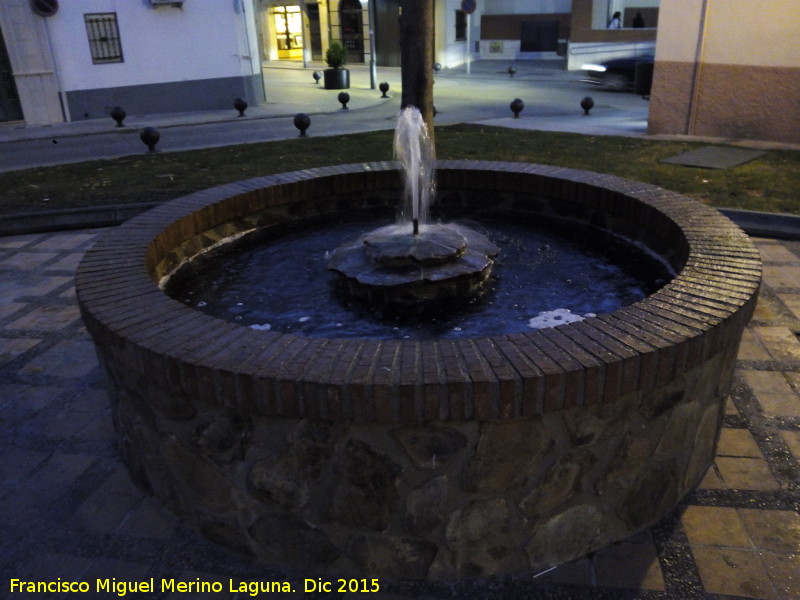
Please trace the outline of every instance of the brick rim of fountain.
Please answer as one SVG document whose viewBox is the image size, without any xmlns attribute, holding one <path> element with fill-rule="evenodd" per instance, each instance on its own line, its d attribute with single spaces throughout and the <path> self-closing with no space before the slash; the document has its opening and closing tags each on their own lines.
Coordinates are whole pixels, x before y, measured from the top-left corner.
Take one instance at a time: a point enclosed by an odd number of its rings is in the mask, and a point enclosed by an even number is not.
<svg viewBox="0 0 800 600">
<path fill-rule="evenodd" d="M 722 408 L 742 332 L 755 307 L 761 268 L 756 249 L 739 229 L 716 211 L 664 189 L 601 174 L 529 164 L 440 161 L 437 166 L 439 200 L 467 206 L 496 200 L 524 210 L 583 220 L 640 241 L 667 259 L 679 274 L 658 292 L 630 306 L 596 318 L 555 328 L 498 337 L 428 342 L 318 339 L 254 330 L 202 314 L 164 295 L 155 282 L 185 257 L 214 244 L 227 235 L 338 210 L 371 206 L 400 189 L 394 164 L 378 163 L 327 167 L 236 182 L 179 198 L 132 220 L 99 239 L 78 268 L 76 284 L 80 309 L 107 373 L 122 450 L 133 476 L 179 512 L 192 514 L 197 527 L 207 535 L 267 560 L 276 559 L 276 550 L 261 550 L 265 542 L 253 516 L 243 530 L 247 542 L 209 531 L 208 518 L 179 499 L 173 483 L 158 483 L 156 470 L 176 472 L 162 455 L 165 466 L 151 462 L 152 448 L 168 443 L 135 431 L 140 425 L 174 438 L 169 423 L 193 422 L 215 406 L 255 420 L 287 419 L 293 423 L 344 423 L 351 427 L 409 427 L 425 425 L 462 427 L 471 457 L 462 460 L 473 490 L 494 490 L 496 482 L 473 462 L 501 436 L 502 423 L 537 423 L 558 413 L 571 433 L 585 427 L 570 421 L 635 405 L 654 419 L 676 419 L 682 403 L 696 404 L 688 428 L 713 439 L 704 441 L 694 435 L 690 450 L 670 449 L 678 463 L 675 490 L 661 491 L 651 510 L 630 519 L 620 517 L 598 539 L 575 541 L 569 549 L 541 557 L 566 515 L 593 526 L 601 511 L 570 495 L 563 513 L 547 513 L 546 523 L 534 524 L 526 550 L 530 567 L 536 568 L 572 558 L 598 546 L 633 533 L 671 509 L 698 480 L 712 459 Z M 411 538 L 439 548 L 424 569 L 383 570 L 371 563 L 378 542 L 367 535 L 355 567 L 402 578 L 499 573 L 519 568 L 518 560 L 499 566 L 486 556 L 466 558 L 475 542 L 459 544 L 453 520 L 468 518 L 470 504 L 449 513 L 444 542 L 431 542 L 418 530 Z M 382 517 L 356 526 L 355 532 L 397 527 Z M 361 454 L 367 462 L 377 460 L 352 439 L 346 443 L 350 457 Z M 336 559 L 325 564 L 340 565 L 342 544 L 352 550 L 353 534 L 346 543 L 334 543 Z M 648 459 L 664 464 L 663 439 Z M 699 380 L 691 394 L 678 391 L 683 382 Z M 258 486 L 251 474 L 241 494 Z M 650 480 L 643 494 L 663 484 Z M 185 435 L 179 449 L 194 444 Z M 473 436 L 470 423 L 484 424 Z M 304 562 L 278 555 L 277 561 Z M 489 515 L 500 505 L 489 503 Z"/>
</svg>

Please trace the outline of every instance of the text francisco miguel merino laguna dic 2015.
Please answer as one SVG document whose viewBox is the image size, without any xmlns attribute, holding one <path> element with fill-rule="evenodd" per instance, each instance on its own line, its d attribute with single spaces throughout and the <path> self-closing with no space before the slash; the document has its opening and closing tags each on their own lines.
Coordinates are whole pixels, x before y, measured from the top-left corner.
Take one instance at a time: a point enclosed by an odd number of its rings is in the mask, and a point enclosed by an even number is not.
<svg viewBox="0 0 800 600">
<path fill-rule="evenodd" d="M 102 593 L 113 594 L 119 597 L 124 597 L 128 594 L 152 593 L 156 592 L 199 593 L 239 592 L 254 597 L 263 594 L 298 591 L 287 581 L 238 581 L 230 578 L 226 583 L 218 581 L 205 581 L 198 578 L 190 581 L 152 578 L 138 581 L 122 581 L 115 578 L 97 579 L 93 582 L 81 581 L 67 581 L 60 578 L 48 581 L 13 579 L 9 580 L 9 593 L 60 593 L 93 594 Z M 334 580 L 312 579 L 303 579 L 303 592 L 357 592 L 364 593 L 377 592 L 381 589 L 377 579 L 338 579 Z"/>
</svg>

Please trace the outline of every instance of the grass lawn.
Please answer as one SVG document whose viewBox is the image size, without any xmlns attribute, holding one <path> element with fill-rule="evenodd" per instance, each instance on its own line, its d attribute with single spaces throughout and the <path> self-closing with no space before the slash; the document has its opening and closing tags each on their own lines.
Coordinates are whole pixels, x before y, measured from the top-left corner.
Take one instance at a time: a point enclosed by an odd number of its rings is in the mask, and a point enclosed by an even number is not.
<svg viewBox="0 0 800 600">
<path fill-rule="evenodd" d="M 145 154 L 113 159 L 0 173 L 0 209 L 4 215 L 57 209 L 168 200 L 194 191 L 233 181 L 269 174 L 343 163 L 392 160 L 392 131 L 329 137 L 312 137 L 184 152 Z M 443 159 L 476 159 L 540 163 L 608 173 L 661 186 L 679 192 L 713 206 L 800 214 L 800 151 L 774 150 L 747 164 L 724 170 L 710 170 L 659 163 L 660 159 L 709 144 L 509 129 L 472 125 L 457 125 L 436 128 L 437 156 Z"/>
</svg>

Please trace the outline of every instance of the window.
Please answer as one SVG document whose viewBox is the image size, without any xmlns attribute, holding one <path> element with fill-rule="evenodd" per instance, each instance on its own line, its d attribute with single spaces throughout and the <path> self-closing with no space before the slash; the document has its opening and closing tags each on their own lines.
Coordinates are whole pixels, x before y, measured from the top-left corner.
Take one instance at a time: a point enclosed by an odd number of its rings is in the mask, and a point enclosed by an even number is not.
<svg viewBox="0 0 800 600">
<path fill-rule="evenodd" d="M 466 40 L 467 26 L 467 16 L 465 12 L 461 10 L 455 10 L 455 41 L 462 41 Z"/>
<path fill-rule="evenodd" d="M 93 64 L 100 64 L 118 62 L 123 62 L 123 58 L 116 13 L 91 13 L 84 16 Z"/>
</svg>

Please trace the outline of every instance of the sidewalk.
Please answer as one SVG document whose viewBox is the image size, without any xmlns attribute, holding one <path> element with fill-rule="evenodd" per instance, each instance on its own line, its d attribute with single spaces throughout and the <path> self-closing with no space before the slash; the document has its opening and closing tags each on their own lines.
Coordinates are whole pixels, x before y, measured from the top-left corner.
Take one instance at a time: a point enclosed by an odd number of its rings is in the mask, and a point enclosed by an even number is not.
<svg viewBox="0 0 800 600">
<path fill-rule="evenodd" d="M 197 537 L 132 482 L 120 461 L 102 374 L 76 305 L 73 284 L 75 267 L 100 230 L 0 237 L 0 508 L 0 598 L 59 598 L 67 595 L 8 595 L 8 578 L 68 581 L 115 577 L 123 581 L 162 579 L 217 581 L 242 580 L 289 580 L 300 591 L 303 575 L 255 564 Z M 765 267 L 765 281 L 756 315 L 747 330 L 740 352 L 735 386 L 727 408 L 716 462 L 700 486 L 683 504 L 651 529 L 534 580 L 530 573 L 511 580 L 479 580 L 445 584 L 382 585 L 381 599 L 501 598 L 505 600 L 642 598 L 651 600 L 730 599 L 789 600 L 800 596 L 800 344 L 800 243 L 757 239 Z M 246 593 L 203 594 L 157 593 L 146 598 L 248 599 Z M 307 595 L 299 592 L 280 596 L 298 599 Z"/>
<path fill-rule="evenodd" d="M 15 123 L 0 125 L 0 143 L 10 150 L 0 154 L 0 171 L 107 158 L 143 153 L 147 149 L 139 138 L 140 129 L 148 126 L 158 128 L 161 137 L 156 149 L 164 152 L 293 138 L 299 134 L 293 123 L 294 115 L 302 111 L 312 117 L 308 135 L 315 137 L 393 128 L 400 105 L 400 68 L 378 68 L 376 84 L 385 80 L 391 86 L 386 99 L 378 89 L 371 89 L 369 69 L 361 64 L 351 68 L 351 87 L 344 91 L 351 97 L 345 110 L 337 98 L 343 90 L 327 90 L 311 78 L 315 68 L 264 68 L 267 103 L 247 108 L 241 119 L 233 106 L 228 110 L 126 116 L 121 128 L 111 118 L 84 120 L 41 126 Z M 436 124 L 441 125 L 469 122 L 499 125 L 613 135 L 644 135 L 646 131 L 647 102 L 631 94 L 606 94 L 588 120 L 579 106 L 580 98 L 593 91 L 579 82 L 579 73 L 563 71 L 544 61 L 531 65 L 520 63 L 513 78 L 508 75 L 506 62 L 478 61 L 472 65 L 470 75 L 462 68 L 442 71 L 435 76 Z M 509 104 L 516 96 L 525 99 L 526 107 L 519 119 L 513 119 Z M 566 107 L 565 97 L 575 100 Z"/>
</svg>

